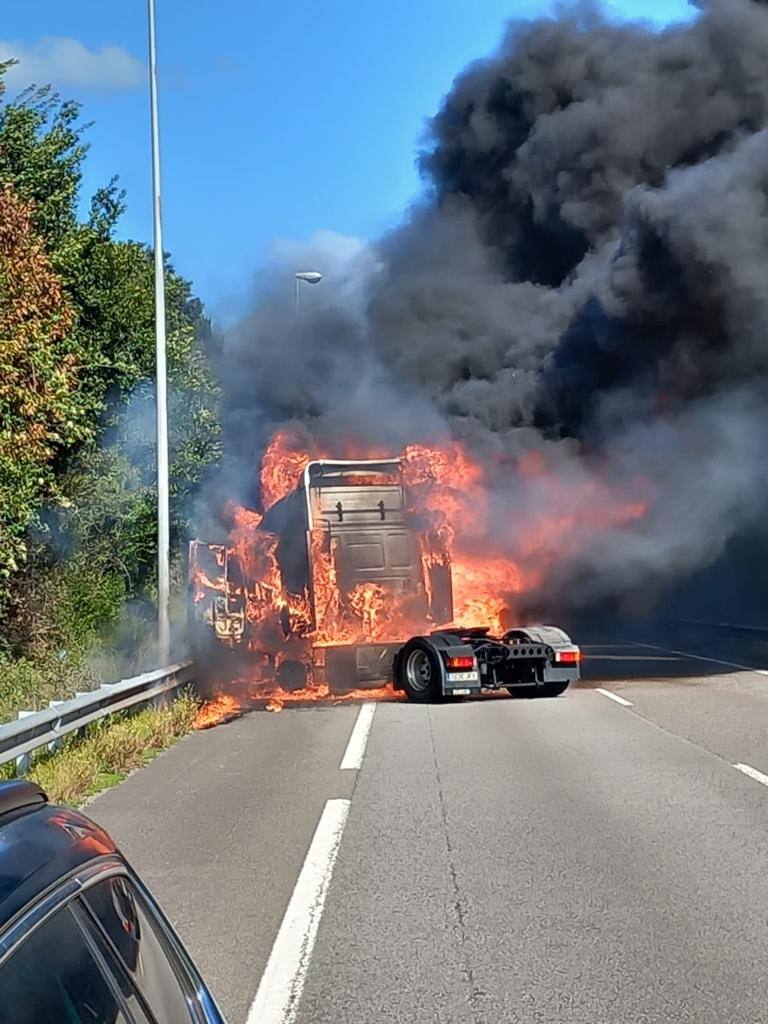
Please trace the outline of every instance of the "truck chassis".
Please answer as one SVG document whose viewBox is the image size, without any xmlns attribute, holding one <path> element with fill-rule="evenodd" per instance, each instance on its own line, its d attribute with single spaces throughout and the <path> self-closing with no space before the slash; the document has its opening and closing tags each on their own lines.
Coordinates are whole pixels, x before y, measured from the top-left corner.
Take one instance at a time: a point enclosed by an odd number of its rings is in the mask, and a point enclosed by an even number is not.
<svg viewBox="0 0 768 1024">
<path fill-rule="evenodd" d="M 490 636 L 487 627 L 442 630 L 408 640 L 394 655 L 394 683 L 411 701 L 428 702 L 450 697 L 479 695 L 482 691 L 508 690 L 513 695 L 536 697 L 557 697 L 580 677 L 581 651 L 561 629 L 550 626 L 533 626 L 508 631 L 500 638 Z"/>
</svg>

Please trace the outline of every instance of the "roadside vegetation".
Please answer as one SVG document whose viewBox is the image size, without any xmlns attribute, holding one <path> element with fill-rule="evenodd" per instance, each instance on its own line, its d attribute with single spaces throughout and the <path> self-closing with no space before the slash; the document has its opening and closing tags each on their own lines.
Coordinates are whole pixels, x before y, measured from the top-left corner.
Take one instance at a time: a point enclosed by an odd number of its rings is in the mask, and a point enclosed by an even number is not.
<svg viewBox="0 0 768 1024">
<path fill-rule="evenodd" d="M 103 681 L 147 668 L 153 659 L 155 577 L 154 392 L 154 271 L 151 251 L 145 244 L 115 237 L 127 199 L 113 179 L 84 203 L 80 182 L 87 153 L 87 133 L 77 105 L 61 100 L 47 88 L 29 90 L 9 101 L 1 89 L 7 64 L 0 66 L 0 721 Z M 191 286 L 166 262 L 172 505 L 172 546 L 176 586 L 181 591 L 180 551 L 196 491 L 220 453 L 218 390 L 214 373 L 215 337 Z"/>
<path fill-rule="evenodd" d="M 151 707 L 132 714 L 116 715 L 91 725 L 83 737 L 66 739 L 58 753 L 37 756 L 27 777 L 45 790 L 51 802 L 79 805 L 95 794 L 117 784 L 133 771 L 144 766 L 156 756 L 190 732 L 200 706 L 199 701 L 190 694 L 184 694 L 165 707 Z M 2 766 L 0 778 L 13 778 L 15 773 L 12 766 Z"/>
</svg>

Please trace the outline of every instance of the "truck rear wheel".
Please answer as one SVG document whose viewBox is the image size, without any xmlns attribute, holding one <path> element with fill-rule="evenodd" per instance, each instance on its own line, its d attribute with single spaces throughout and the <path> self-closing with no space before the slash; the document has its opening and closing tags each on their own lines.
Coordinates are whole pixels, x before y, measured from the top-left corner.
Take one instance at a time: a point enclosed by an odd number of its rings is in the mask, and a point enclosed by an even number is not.
<svg viewBox="0 0 768 1024">
<path fill-rule="evenodd" d="M 293 659 L 286 659 L 280 663 L 276 671 L 275 677 L 278 684 L 285 690 L 291 692 L 295 692 L 303 689 L 307 687 L 309 679 L 307 666 L 303 663 Z"/>
<path fill-rule="evenodd" d="M 507 690 L 510 696 L 517 699 L 530 699 L 538 695 L 538 688 L 531 686 L 524 687 L 514 686 L 508 686 Z"/>
<path fill-rule="evenodd" d="M 569 687 L 569 682 L 551 682 L 535 687 L 507 687 L 508 693 L 513 697 L 521 699 L 554 698 L 560 696 Z"/>
<path fill-rule="evenodd" d="M 437 654 L 431 646 L 422 640 L 415 639 L 408 642 L 400 653 L 397 662 L 397 683 L 411 701 L 424 703 L 438 700 L 442 692 L 440 667 Z"/>
<path fill-rule="evenodd" d="M 535 692 L 535 697 L 548 698 L 554 698 L 559 696 L 565 692 L 569 685 L 569 682 L 560 682 L 554 682 L 546 683 L 542 686 L 537 688 Z"/>
</svg>

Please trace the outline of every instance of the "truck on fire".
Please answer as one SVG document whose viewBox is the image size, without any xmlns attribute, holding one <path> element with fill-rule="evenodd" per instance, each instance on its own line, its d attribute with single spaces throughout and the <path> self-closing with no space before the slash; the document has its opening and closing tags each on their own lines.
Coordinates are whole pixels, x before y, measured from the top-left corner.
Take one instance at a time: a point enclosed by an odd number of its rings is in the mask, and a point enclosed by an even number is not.
<svg viewBox="0 0 768 1024">
<path fill-rule="evenodd" d="M 504 689 L 522 696 L 557 696 L 579 677 L 580 650 L 561 629 L 551 626 L 516 626 L 494 637 L 487 625 L 455 625 L 450 557 L 441 537 L 414 503 L 404 480 L 401 458 L 362 461 L 318 460 L 308 462 L 295 489 L 274 503 L 258 522 L 250 552 L 226 543 L 191 542 L 189 554 L 190 605 L 198 647 L 247 657 L 261 666 L 264 676 L 285 688 L 327 687 L 330 693 L 392 685 L 412 700 L 422 702 Z"/>
</svg>

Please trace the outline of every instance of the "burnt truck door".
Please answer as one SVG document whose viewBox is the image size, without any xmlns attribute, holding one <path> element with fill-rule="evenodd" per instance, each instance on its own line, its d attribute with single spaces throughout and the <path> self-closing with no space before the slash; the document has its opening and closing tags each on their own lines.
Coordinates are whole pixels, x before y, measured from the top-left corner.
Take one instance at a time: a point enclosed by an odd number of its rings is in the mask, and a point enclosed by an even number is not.
<svg viewBox="0 0 768 1024">
<path fill-rule="evenodd" d="M 193 626 L 195 630 L 202 626 L 212 629 L 217 639 L 232 646 L 239 644 L 243 640 L 245 629 L 245 593 L 242 573 L 238 559 L 226 545 L 207 543 L 196 539 L 190 542 L 188 557 L 188 607 L 194 610 Z"/>
<path fill-rule="evenodd" d="M 376 462 L 316 462 L 309 465 L 305 473 L 305 490 L 310 531 L 322 530 L 333 553 L 339 586 L 343 593 L 351 593 L 358 584 L 377 583 L 402 594 L 423 595 L 427 610 L 419 539 L 408 525 L 399 459 Z"/>
</svg>

